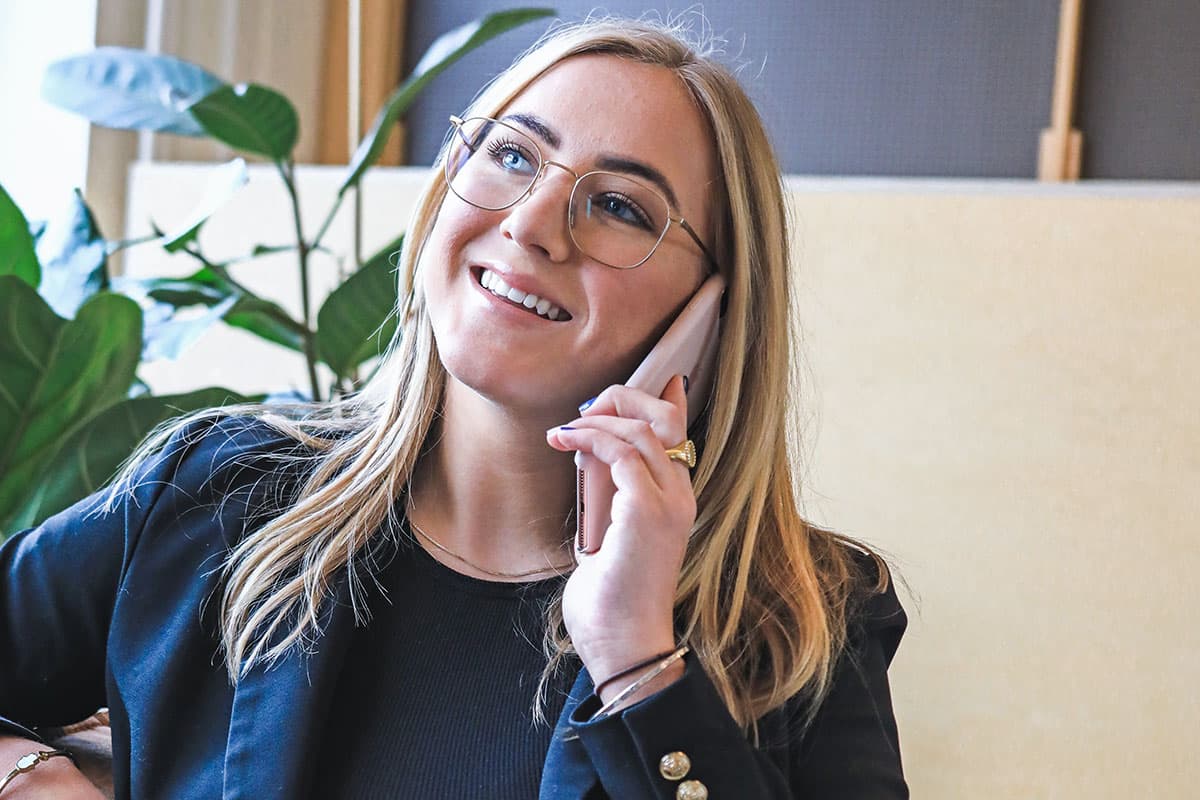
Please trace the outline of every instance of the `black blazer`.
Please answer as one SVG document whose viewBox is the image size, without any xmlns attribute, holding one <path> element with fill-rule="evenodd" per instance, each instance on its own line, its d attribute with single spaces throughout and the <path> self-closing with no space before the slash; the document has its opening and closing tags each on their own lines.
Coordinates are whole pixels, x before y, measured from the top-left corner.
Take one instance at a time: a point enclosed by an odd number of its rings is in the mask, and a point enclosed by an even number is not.
<svg viewBox="0 0 1200 800">
<path fill-rule="evenodd" d="M 323 631 L 311 653 L 294 652 L 271 667 L 257 666 L 232 688 L 216 648 L 219 564 L 231 545 L 262 517 L 269 494 L 282 488 L 270 480 L 271 465 L 265 456 L 290 443 L 263 423 L 242 418 L 191 424 L 140 469 L 134 491 L 106 514 L 94 494 L 39 525 L 11 536 L 0 550 L 0 732 L 34 736 L 38 726 L 60 726 L 83 719 L 102 706 L 110 707 L 116 796 L 140 798 L 305 798 L 320 760 L 320 732 L 354 624 L 344 575 L 323 615 Z M 679 782 L 660 775 L 659 758 L 672 751 L 686 752 L 693 766 L 684 780 L 702 781 L 713 800 L 771 798 L 907 798 L 886 672 L 907 623 L 892 589 L 865 602 L 850 629 L 852 644 L 838 666 L 835 683 L 812 728 L 800 738 L 791 704 L 760 720 L 760 745 L 753 748 L 733 722 L 698 660 L 688 655 L 683 679 L 602 722 L 585 722 L 599 705 L 590 676 L 582 669 L 560 716 L 543 770 L 540 800 L 675 798 Z M 470 715 L 470 709 L 450 708 L 448 725 Z"/>
</svg>

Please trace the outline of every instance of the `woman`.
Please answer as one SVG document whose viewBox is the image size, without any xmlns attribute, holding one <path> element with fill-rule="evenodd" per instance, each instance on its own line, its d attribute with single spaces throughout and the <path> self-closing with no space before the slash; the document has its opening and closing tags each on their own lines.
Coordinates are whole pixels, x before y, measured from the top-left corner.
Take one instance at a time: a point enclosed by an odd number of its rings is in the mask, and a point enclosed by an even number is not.
<svg viewBox="0 0 1200 800">
<path fill-rule="evenodd" d="M 32 725 L 62 724 L 111 705 L 117 793 L 145 796 L 533 797 L 906 797 L 885 671 L 906 624 L 882 560 L 860 545 L 803 521 L 793 498 L 793 373 L 787 231 L 779 171 L 756 111 L 731 75 L 669 27 L 644 22 L 600 20 L 554 30 L 486 88 L 451 129 L 437 169 L 413 217 L 401 266 L 402 323 L 377 372 L 359 394 L 324 408 L 239 407 L 195 414 L 148 441 L 112 488 L 5 543 L 2 643 L 18 662 L 0 675 L 0 713 Z M 687 377 L 673 378 L 661 398 L 621 385 L 713 269 L 727 281 L 715 381 L 704 415 L 687 430 Z M 573 549 L 576 452 L 607 464 L 617 489 L 601 548 L 587 555 Z M 77 778 L 67 758 L 50 758 L 11 785 Z M 674 449 L 690 436 L 701 454 L 693 472 Z M 36 743 L 8 738 L 0 749 L 13 762 Z M 478 164 L 512 181 L 504 186 L 470 179 Z M 53 607 L 49 622 L 28 623 L 15 609 Z"/>
</svg>

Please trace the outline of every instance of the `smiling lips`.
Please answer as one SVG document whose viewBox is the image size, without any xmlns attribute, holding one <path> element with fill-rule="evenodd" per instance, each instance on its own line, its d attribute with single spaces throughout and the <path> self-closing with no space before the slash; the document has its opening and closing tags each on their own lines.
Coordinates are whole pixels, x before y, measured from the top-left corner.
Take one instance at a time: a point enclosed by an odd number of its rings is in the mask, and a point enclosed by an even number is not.
<svg viewBox="0 0 1200 800">
<path fill-rule="evenodd" d="M 538 315 L 553 321 L 570 319 L 570 315 L 549 301 L 534 294 L 525 292 L 510 286 L 498 275 L 484 268 L 480 277 L 480 282 L 483 287 L 495 295 Z"/>
</svg>

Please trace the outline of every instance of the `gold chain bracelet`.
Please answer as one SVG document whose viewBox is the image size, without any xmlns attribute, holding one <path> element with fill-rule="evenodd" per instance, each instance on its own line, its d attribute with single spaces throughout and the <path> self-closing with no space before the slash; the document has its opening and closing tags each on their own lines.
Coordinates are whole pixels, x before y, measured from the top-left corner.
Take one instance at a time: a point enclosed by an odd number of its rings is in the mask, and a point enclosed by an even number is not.
<svg viewBox="0 0 1200 800">
<path fill-rule="evenodd" d="M 28 753 L 17 760 L 15 767 L 0 781 L 0 793 L 15 778 L 20 775 L 31 771 L 39 765 L 53 757 L 62 756 L 69 758 L 74 762 L 74 755 L 62 750 L 42 750 Z"/>
<path fill-rule="evenodd" d="M 594 714 L 588 721 L 597 721 L 606 717 L 624 700 L 650 682 L 677 661 L 681 659 L 689 650 L 689 646 L 685 645 L 679 648 L 662 660 L 650 671 L 624 689 Z"/>
</svg>

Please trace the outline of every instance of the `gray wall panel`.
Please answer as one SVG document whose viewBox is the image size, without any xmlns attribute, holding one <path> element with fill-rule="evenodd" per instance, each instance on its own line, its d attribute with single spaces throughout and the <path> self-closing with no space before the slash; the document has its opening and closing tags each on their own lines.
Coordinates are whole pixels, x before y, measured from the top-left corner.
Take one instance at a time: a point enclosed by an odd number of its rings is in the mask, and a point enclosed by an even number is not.
<svg viewBox="0 0 1200 800">
<path fill-rule="evenodd" d="M 725 62 L 736 70 L 762 113 L 786 171 L 793 174 L 994 177 L 1033 177 L 1036 173 L 1038 135 L 1049 121 L 1058 11 L 1054 0 L 959 1 L 955 0 L 764 1 L 706 5 L 708 25 L 727 40 Z M 1200 0 L 1148 0 L 1136 3 L 1095 0 L 1087 4 L 1080 111 L 1085 133 L 1085 177 L 1144 178 L 1200 178 L 1200 68 L 1195 43 L 1200 35 Z M 481 84 L 504 67 L 547 26 L 537 23 L 510 33 L 464 59 L 437 79 L 409 115 L 411 163 L 430 163 L 444 135 L 448 114 L 460 112 Z M 494 9 L 518 5 L 472 0 L 451 4 L 410 0 L 409 51 L 412 64 L 437 34 Z M 563 19 L 580 19 L 596 6 L 577 0 L 555 3 Z M 613 0 L 603 9 L 628 16 L 644 13 L 647 3 Z M 689 6 L 651 6 L 663 14 Z M 1147 113 L 1129 114 L 1131 104 Z"/>
<path fill-rule="evenodd" d="M 1084 68 L 1081 73 L 1077 123 L 1084 133 L 1082 172 L 1094 178 L 1200 179 L 1200 0 L 1088 0 L 1084 24 Z"/>
</svg>

